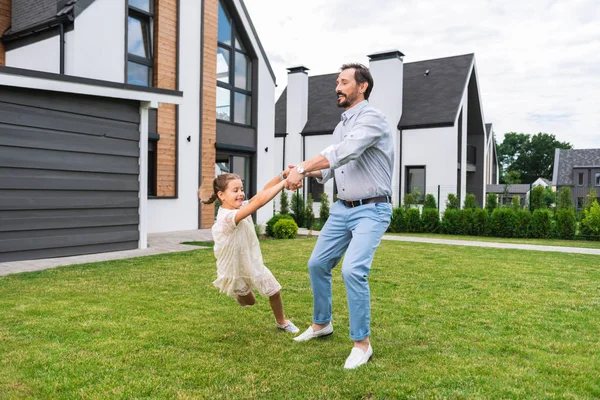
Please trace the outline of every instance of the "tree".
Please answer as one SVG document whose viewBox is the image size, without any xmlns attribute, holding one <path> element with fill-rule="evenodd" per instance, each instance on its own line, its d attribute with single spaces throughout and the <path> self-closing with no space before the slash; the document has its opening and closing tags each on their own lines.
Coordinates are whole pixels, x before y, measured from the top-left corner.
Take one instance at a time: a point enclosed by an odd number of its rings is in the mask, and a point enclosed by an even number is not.
<svg viewBox="0 0 600 400">
<path fill-rule="evenodd" d="M 542 177 L 547 179 L 551 179 L 555 152 L 555 148 L 566 149 L 571 149 L 572 145 L 567 142 L 561 142 L 557 140 L 553 134 L 542 133 L 538 133 L 534 135 L 512 132 L 506 134 L 502 143 L 497 147 L 498 157 L 501 167 L 501 182 L 504 183 L 508 172 L 515 171 L 520 173 L 520 181 L 524 183 L 533 183 L 537 178 Z"/>
<path fill-rule="evenodd" d="M 561 188 L 559 192 L 557 208 L 558 210 L 569 209 L 573 209 L 573 204 L 570 187 L 566 186 Z"/>
<path fill-rule="evenodd" d="M 544 192 L 545 190 L 543 186 L 537 186 L 532 189 L 530 193 L 530 202 L 531 211 L 542 209 L 547 209 L 546 203 L 544 200 Z"/>
<path fill-rule="evenodd" d="M 463 209 L 469 209 L 474 210 L 478 208 L 478 206 L 475 195 L 473 194 L 467 194 L 465 197 L 463 205 Z"/>
<path fill-rule="evenodd" d="M 315 217 L 314 213 L 313 206 L 314 201 L 313 200 L 312 193 L 309 193 L 307 199 L 306 203 L 305 218 L 306 228 L 310 229 L 309 230 L 313 229 L 313 226 L 315 221 Z"/>
<path fill-rule="evenodd" d="M 324 191 L 321 195 L 321 199 L 319 213 L 319 217 L 321 224 L 324 224 L 327 219 L 328 219 L 330 212 L 330 206 L 328 198 L 328 196 Z"/>
<path fill-rule="evenodd" d="M 289 213 L 289 209 L 288 196 L 286 191 L 285 189 L 281 191 L 280 200 L 280 214 L 287 214 Z"/>
<path fill-rule="evenodd" d="M 449 193 L 447 197 L 446 204 L 446 209 L 452 209 L 456 210 L 460 209 L 460 205 L 459 201 L 457 197 L 454 193 Z"/>
</svg>

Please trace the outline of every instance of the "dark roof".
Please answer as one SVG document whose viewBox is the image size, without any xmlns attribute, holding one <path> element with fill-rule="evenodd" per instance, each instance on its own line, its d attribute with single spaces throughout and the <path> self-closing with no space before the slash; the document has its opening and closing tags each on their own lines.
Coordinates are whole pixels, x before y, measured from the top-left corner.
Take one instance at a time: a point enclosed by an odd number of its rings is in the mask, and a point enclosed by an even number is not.
<svg viewBox="0 0 600 400">
<path fill-rule="evenodd" d="M 423 127 L 428 126 L 453 125 L 467 82 L 474 58 L 473 54 L 457 56 L 403 64 L 403 114 L 398 128 Z M 336 107 L 335 83 L 338 73 L 309 77 L 308 120 L 302 133 L 331 133 L 339 121 L 343 109 Z M 277 100 L 275 110 L 275 133 L 286 133 L 286 110 L 287 88 Z M 426 70 L 430 70 L 426 77 Z"/>
<path fill-rule="evenodd" d="M 12 12 L 11 27 L 2 35 L 2 40 L 6 42 L 43 31 L 58 25 L 60 22 L 70 22 L 95 0 L 12 0 Z"/>
<path fill-rule="evenodd" d="M 513 184 L 508 186 L 508 194 L 526 194 L 530 189 L 530 184 Z M 505 189 L 505 184 L 487 184 L 486 189 L 487 193 L 503 194 Z"/>
<path fill-rule="evenodd" d="M 591 167 L 600 168 L 600 149 L 557 149 L 555 156 L 555 163 L 553 173 L 553 184 L 559 186 L 573 186 L 573 169 L 579 167 Z"/>
<path fill-rule="evenodd" d="M 399 124 L 400 129 L 430 125 L 453 125 L 455 120 L 471 69 L 474 58 L 473 54 L 472 54 L 408 63 L 404 66 L 403 107 L 402 117 Z"/>
</svg>

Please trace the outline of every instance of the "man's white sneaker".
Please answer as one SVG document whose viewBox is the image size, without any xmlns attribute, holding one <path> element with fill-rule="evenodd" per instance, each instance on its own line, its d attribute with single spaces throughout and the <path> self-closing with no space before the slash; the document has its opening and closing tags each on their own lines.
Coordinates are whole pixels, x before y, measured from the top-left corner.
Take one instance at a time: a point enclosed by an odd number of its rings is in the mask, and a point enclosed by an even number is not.
<svg viewBox="0 0 600 400">
<path fill-rule="evenodd" d="M 311 324 L 306 331 L 294 338 L 294 340 L 299 342 L 302 341 L 307 341 L 315 338 L 327 336 L 333 334 L 333 327 L 330 322 L 328 325 L 318 331 L 314 331 Z"/>
<path fill-rule="evenodd" d="M 370 344 L 366 352 L 356 347 L 353 348 L 350 354 L 345 363 L 344 368 L 347 369 L 353 369 L 358 367 L 368 362 L 373 354 L 373 350 Z"/>
</svg>

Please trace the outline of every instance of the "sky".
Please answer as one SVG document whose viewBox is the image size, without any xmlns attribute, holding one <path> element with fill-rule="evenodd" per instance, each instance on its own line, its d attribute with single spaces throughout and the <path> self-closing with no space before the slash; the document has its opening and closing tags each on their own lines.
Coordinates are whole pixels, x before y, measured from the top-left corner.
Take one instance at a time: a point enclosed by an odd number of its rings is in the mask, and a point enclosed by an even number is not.
<svg viewBox="0 0 600 400">
<path fill-rule="evenodd" d="M 474 53 L 485 121 L 493 124 L 498 143 L 502 142 L 504 133 L 511 132 L 534 134 L 541 132 L 555 135 L 557 140 L 570 143 L 576 148 L 600 148 L 600 0 L 428 0 L 376 0 L 371 1 L 311 0 L 245 0 L 248 11 L 276 76 L 278 97 L 287 84 L 287 67 L 306 65 L 310 76 L 339 72 L 341 63 L 360 62 L 368 66 L 368 54 L 386 50 L 399 50 L 405 54 L 404 63 Z"/>
</svg>

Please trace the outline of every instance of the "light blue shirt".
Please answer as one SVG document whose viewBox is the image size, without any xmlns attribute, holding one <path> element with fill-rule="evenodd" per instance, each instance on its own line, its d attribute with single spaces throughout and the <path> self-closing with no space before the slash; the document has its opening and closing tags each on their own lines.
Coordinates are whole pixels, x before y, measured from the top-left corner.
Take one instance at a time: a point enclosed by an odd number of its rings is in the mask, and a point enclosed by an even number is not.
<svg viewBox="0 0 600 400">
<path fill-rule="evenodd" d="M 391 197 L 394 153 L 392 133 L 385 117 L 379 110 L 374 108 L 365 100 L 342 113 L 340 122 L 336 127 L 333 134 L 334 144 L 324 149 L 320 154 L 328 160 L 331 168 L 321 170 L 323 178 L 317 181 L 323 183 L 334 177 L 338 191 L 338 198 L 351 201 L 387 195 Z"/>
</svg>

